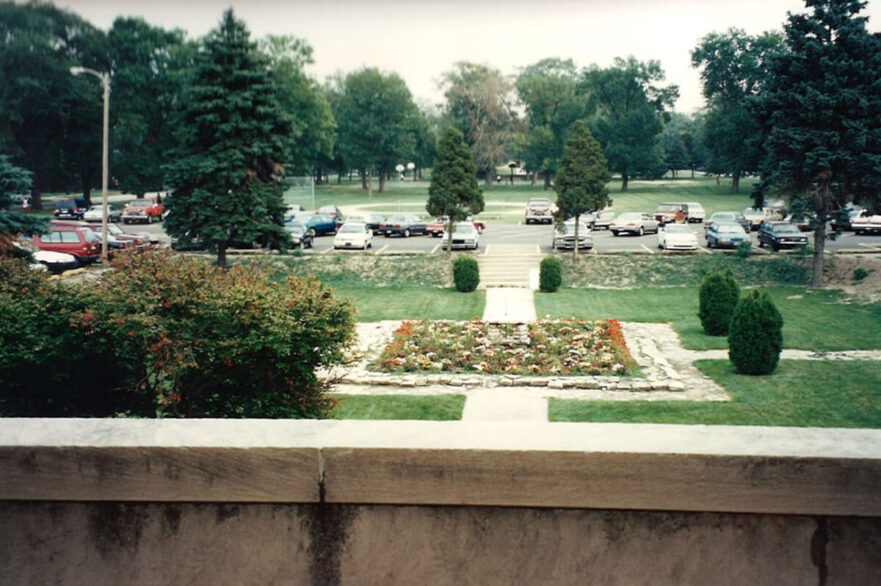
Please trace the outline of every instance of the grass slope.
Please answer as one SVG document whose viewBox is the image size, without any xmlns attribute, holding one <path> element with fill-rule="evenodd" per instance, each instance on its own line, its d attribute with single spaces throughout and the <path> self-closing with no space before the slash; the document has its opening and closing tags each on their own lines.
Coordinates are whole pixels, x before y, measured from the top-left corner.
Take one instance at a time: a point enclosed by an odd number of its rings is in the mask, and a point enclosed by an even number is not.
<svg viewBox="0 0 881 586">
<path fill-rule="evenodd" d="M 333 411 L 333 419 L 384 420 L 420 420 L 451 421 L 460 420 L 465 401 L 465 395 L 416 396 L 412 395 L 343 395 L 337 394 L 331 396 L 338 401 Z"/>
</svg>

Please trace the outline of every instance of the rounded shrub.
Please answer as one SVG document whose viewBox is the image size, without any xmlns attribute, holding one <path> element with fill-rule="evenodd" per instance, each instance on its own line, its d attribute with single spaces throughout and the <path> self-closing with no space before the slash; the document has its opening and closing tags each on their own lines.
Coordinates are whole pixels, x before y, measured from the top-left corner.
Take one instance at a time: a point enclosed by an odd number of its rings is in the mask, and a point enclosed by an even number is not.
<svg viewBox="0 0 881 586">
<path fill-rule="evenodd" d="M 562 266 L 558 258 L 554 256 L 550 256 L 543 259 L 540 264 L 540 268 L 539 283 L 541 291 L 551 293 L 558 290 L 562 283 Z"/>
<path fill-rule="evenodd" d="M 453 277 L 455 288 L 461 292 L 470 292 L 475 290 L 479 283 L 479 267 L 476 259 L 471 256 L 464 255 L 460 255 L 453 261 Z"/>
<path fill-rule="evenodd" d="M 729 326 L 734 309 L 738 302 L 740 293 L 739 288 L 730 270 L 723 273 L 712 272 L 706 275 L 701 285 L 699 293 L 699 317 L 703 328 L 706 334 L 714 336 L 726 335 L 729 330 Z"/>
<path fill-rule="evenodd" d="M 768 374 L 776 368 L 783 345 L 782 329 L 783 325 L 782 317 L 769 295 L 765 292 L 756 290 L 749 293 L 740 300 L 735 308 L 728 333 L 729 357 L 738 372 L 744 374 L 757 375 Z"/>
</svg>

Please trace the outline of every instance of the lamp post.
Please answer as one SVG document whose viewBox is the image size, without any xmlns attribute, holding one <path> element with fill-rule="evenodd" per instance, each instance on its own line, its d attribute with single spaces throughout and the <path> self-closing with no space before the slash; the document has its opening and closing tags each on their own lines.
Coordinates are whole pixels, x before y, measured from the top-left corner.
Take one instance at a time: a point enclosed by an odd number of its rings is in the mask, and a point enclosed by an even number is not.
<svg viewBox="0 0 881 586">
<path fill-rule="evenodd" d="M 510 161 L 507 166 L 509 167 L 510 171 L 510 184 L 514 186 L 514 170 L 517 166 L 517 163 L 514 161 Z"/>
<path fill-rule="evenodd" d="M 103 125 L 102 148 L 102 244 L 101 253 L 102 263 L 107 261 L 107 245 L 108 235 L 107 231 L 108 215 L 108 196 L 107 192 L 108 174 L 108 146 L 109 124 L 109 111 L 110 77 L 109 73 L 101 73 L 95 70 L 79 66 L 74 66 L 70 68 L 70 73 L 75 76 L 85 73 L 97 77 L 101 82 L 103 90 Z"/>
</svg>

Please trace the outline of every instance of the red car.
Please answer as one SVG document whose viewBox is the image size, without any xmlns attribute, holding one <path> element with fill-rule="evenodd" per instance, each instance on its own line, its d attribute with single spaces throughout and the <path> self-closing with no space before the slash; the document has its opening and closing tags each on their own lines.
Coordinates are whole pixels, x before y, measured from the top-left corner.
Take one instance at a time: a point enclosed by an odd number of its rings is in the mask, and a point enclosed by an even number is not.
<svg viewBox="0 0 881 586">
<path fill-rule="evenodd" d="M 162 204 L 145 199 L 138 199 L 130 202 L 125 206 L 122 212 L 122 217 L 123 223 L 140 222 L 151 223 L 155 221 L 161 221 L 163 208 Z"/>
<path fill-rule="evenodd" d="M 435 237 L 441 237 L 447 226 L 448 218 L 444 216 L 435 219 L 427 225 L 427 233 Z M 486 226 L 484 222 L 470 216 L 465 219 L 470 222 L 472 222 L 480 235 L 484 231 Z"/>
<path fill-rule="evenodd" d="M 50 232 L 47 234 L 34 236 L 34 243 L 40 250 L 70 254 L 76 257 L 80 266 L 93 262 L 100 258 L 101 250 L 101 242 L 99 236 L 87 226 L 79 226 L 71 222 L 54 224 L 50 226 Z"/>
</svg>

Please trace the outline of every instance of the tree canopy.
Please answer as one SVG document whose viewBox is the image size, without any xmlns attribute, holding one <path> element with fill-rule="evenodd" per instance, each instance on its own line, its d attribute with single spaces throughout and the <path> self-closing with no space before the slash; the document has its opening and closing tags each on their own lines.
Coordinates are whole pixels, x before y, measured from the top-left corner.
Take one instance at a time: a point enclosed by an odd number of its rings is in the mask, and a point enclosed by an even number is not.
<svg viewBox="0 0 881 586">
<path fill-rule="evenodd" d="M 491 189 L 497 166 L 506 161 L 512 142 L 512 126 L 516 119 L 512 106 L 512 85 L 498 70 L 482 65 L 459 61 L 452 71 L 446 73 L 443 79 L 447 104 L 446 117 L 450 124 L 459 129 L 474 155 L 478 170 L 484 174 L 486 187 Z"/>
<path fill-rule="evenodd" d="M 855 0 L 806 0 L 810 13 L 790 15 L 784 26 L 787 50 L 771 59 L 768 79 L 762 89 L 758 104 L 759 119 L 763 125 L 766 154 L 758 197 L 771 187 L 796 195 L 808 195 L 818 220 L 815 236 L 813 284 L 821 285 L 826 223 L 830 213 L 851 199 L 877 209 L 881 196 L 881 39 L 866 30 L 866 17 L 858 16 L 866 2 Z"/>
<path fill-rule="evenodd" d="M 259 241 L 263 244 L 286 248 L 287 236 L 283 226 L 284 209 L 280 179 L 284 172 L 282 162 L 287 159 L 291 122 L 279 105 L 274 80 L 268 70 L 266 58 L 258 52 L 243 22 L 236 19 L 232 11 L 228 9 L 217 29 L 212 30 L 204 41 L 204 49 L 198 54 L 191 82 L 187 89 L 178 121 L 179 143 L 174 162 L 168 169 L 169 180 L 175 189 L 168 205 L 169 214 L 165 222 L 165 229 L 171 236 L 189 241 L 197 240 L 216 249 L 220 266 L 225 266 L 225 252 L 230 243 Z"/>
<path fill-rule="evenodd" d="M 586 96 L 590 127 L 593 134 L 600 143 L 611 170 L 620 174 L 622 179 L 621 189 L 626 192 L 629 178 L 634 175 L 652 177 L 662 174 L 665 168 L 663 148 L 660 143 L 666 109 L 671 108 L 678 95 L 678 87 L 674 85 L 664 86 L 657 85 L 666 77 L 658 61 L 641 62 L 632 57 L 626 59 L 616 58 L 613 66 L 605 69 L 593 66 L 583 71 L 578 87 L 579 93 Z"/>
</svg>

